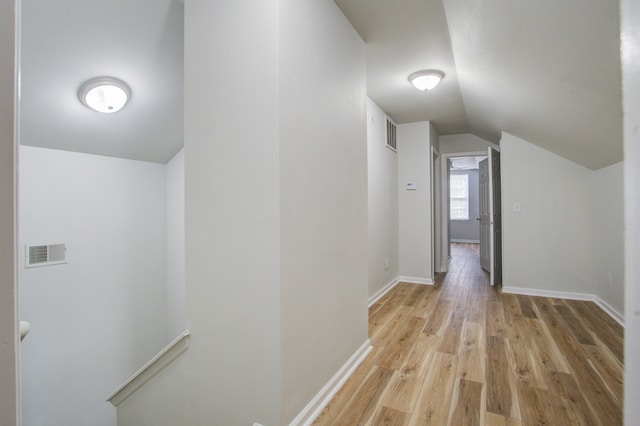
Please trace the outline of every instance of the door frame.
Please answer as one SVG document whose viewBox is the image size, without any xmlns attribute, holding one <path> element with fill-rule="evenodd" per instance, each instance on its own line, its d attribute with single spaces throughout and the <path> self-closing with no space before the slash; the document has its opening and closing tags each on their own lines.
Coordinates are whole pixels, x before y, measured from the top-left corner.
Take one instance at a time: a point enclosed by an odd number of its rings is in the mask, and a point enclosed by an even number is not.
<svg viewBox="0 0 640 426">
<path fill-rule="evenodd" d="M 489 200 L 490 220 L 490 282 L 491 286 L 502 284 L 502 237 L 501 178 L 501 159 L 500 150 L 492 147 L 488 147 Z M 498 160 L 497 171 L 498 169 L 497 178 L 498 183 L 496 186 L 496 181 L 494 157 Z"/>
<path fill-rule="evenodd" d="M 450 221 L 449 216 L 449 204 L 443 201 L 449 199 L 449 181 L 447 173 L 447 161 L 452 158 L 461 157 L 487 156 L 487 151 L 476 151 L 449 153 L 440 153 L 440 198 L 442 201 L 440 204 L 440 223 L 436 225 L 440 227 L 440 250 L 436 250 L 441 254 L 438 258 L 440 261 L 436 266 L 436 272 L 448 272 L 448 262 L 450 261 L 449 248 L 450 241 L 448 225 Z"/>
<path fill-rule="evenodd" d="M 491 234 L 492 230 L 491 201 L 491 194 L 490 159 L 488 158 L 479 162 L 479 175 L 480 189 L 479 193 L 480 203 L 479 215 L 480 221 L 480 264 L 481 268 L 490 274 L 492 269 L 491 265 L 492 261 L 492 241 Z M 486 184 L 486 188 L 483 188 L 483 184 Z"/>
<path fill-rule="evenodd" d="M 0 382 L 0 409 L 7 424 L 21 425 L 21 390 L 20 355 L 18 261 L 18 190 L 19 123 L 20 111 L 19 84 L 21 0 L 3 1 L 0 7 L 4 19 L 3 37 L 0 43 L 6 56 L 0 75 L 2 90 L 5 96 L 1 101 L 0 109 L 3 116 L 3 122 L 8 125 L 0 130 L 0 150 L 3 160 L 3 177 L 8 177 L 0 186 L 0 198 L 3 204 L 2 208 L 3 218 L 0 225 L 1 242 L 3 257 L 0 261 L 0 297 L 3 302 L 0 311 L 0 336 L 5 346 L 0 352 L 0 362 L 4 371 Z"/>
<path fill-rule="evenodd" d="M 435 280 L 435 273 L 442 272 L 439 267 L 441 263 L 441 259 L 443 255 L 441 240 L 442 236 L 441 227 L 442 216 L 440 206 L 443 201 L 440 182 L 441 154 L 432 144 L 431 149 L 431 174 L 430 178 L 431 184 L 431 231 L 432 235 L 431 242 L 432 264 L 431 277 Z"/>
</svg>

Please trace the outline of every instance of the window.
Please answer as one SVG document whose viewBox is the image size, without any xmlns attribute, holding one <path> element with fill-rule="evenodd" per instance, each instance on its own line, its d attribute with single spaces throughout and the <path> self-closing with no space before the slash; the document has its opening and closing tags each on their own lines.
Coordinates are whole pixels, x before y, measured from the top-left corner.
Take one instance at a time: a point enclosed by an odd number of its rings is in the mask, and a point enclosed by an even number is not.
<svg viewBox="0 0 640 426">
<path fill-rule="evenodd" d="M 468 174 L 458 174 L 450 176 L 450 220 L 469 220 L 469 205 Z"/>
</svg>

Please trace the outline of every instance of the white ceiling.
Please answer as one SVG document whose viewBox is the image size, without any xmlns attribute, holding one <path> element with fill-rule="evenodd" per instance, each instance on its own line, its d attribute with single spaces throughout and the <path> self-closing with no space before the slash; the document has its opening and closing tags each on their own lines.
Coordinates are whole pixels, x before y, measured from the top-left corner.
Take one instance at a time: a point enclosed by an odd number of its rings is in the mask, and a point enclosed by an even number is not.
<svg viewBox="0 0 640 426">
<path fill-rule="evenodd" d="M 487 158 L 487 156 L 474 156 L 470 157 L 450 157 L 450 170 L 468 170 L 479 169 L 479 163 L 483 160 Z"/>
<path fill-rule="evenodd" d="M 22 144 L 163 163 L 168 160 L 183 146 L 183 2 L 176 0 L 22 0 L 20 140 Z M 90 110 L 79 102 L 77 94 L 79 88 L 86 80 L 101 76 L 111 76 L 124 80 L 132 89 L 131 101 L 120 111 L 112 114 L 103 114 Z"/>
<path fill-rule="evenodd" d="M 606 0 L 334 0 L 367 43 L 368 95 L 398 123 L 431 120 L 441 135 L 469 132 L 497 144 L 503 130 L 588 167 L 596 169 L 622 160 L 622 123 L 619 48 L 618 1 Z M 22 0 L 21 99 L 21 140 L 24 144 L 158 162 L 168 161 L 183 144 L 183 5 L 181 0 Z M 133 95 L 129 104 L 117 114 L 98 114 L 84 107 L 77 99 L 78 87 L 89 78 L 108 75 L 122 79 L 131 86 Z M 414 71 L 431 68 L 443 70 L 447 77 L 431 92 L 417 92 L 406 79 Z"/>
<path fill-rule="evenodd" d="M 367 43 L 368 95 L 398 123 L 431 120 L 441 135 L 468 132 L 494 143 L 499 142 L 501 131 L 506 131 L 585 166 L 596 169 L 622 160 L 622 124 L 619 43 L 618 2 L 608 0 L 334 0 Z M 414 71 L 430 68 L 441 69 L 447 74 L 441 85 L 429 92 L 417 92 L 406 79 Z"/>
</svg>

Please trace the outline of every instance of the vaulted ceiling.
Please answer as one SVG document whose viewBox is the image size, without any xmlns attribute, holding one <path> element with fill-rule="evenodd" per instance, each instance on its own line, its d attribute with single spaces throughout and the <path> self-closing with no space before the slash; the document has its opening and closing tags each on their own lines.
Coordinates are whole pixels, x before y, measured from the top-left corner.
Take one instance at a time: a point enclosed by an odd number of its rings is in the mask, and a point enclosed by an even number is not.
<svg viewBox="0 0 640 426">
<path fill-rule="evenodd" d="M 440 134 L 472 133 L 496 144 L 504 130 L 594 170 L 622 160 L 622 124 L 619 44 L 618 1 L 606 0 L 334 0 L 367 43 L 367 80 L 369 96 L 398 123 L 431 120 Z M 21 99 L 21 140 L 24 144 L 165 163 L 183 144 L 183 2 L 179 0 L 22 0 Z M 103 115 L 92 112 L 77 101 L 77 90 L 85 80 L 107 74 L 126 81 L 132 88 L 133 98 L 121 113 Z M 435 68 L 446 72 L 442 83 L 430 92 L 418 92 L 406 79 L 414 71 Z"/>
<path fill-rule="evenodd" d="M 167 161 L 183 146 L 183 3 L 178 0 L 22 0 L 21 57 L 20 139 L 22 144 L 162 163 Z M 117 77 L 131 86 L 132 96 L 129 103 L 119 113 L 105 114 L 93 112 L 78 101 L 78 89 L 88 79 L 104 76 Z"/>
<path fill-rule="evenodd" d="M 622 160 L 622 109 L 619 46 L 618 1 L 608 0 L 335 0 L 367 44 L 368 95 L 398 123 L 431 120 L 440 134 L 471 133 L 495 143 L 499 141 L 501 132 L 505 131 L 585 166 L 596 169 Z M 441 69 L 446 75 L 442 83 L 430 92 L 418 92 L 407 82 L 408 74 L 422 69 Z"/>
</svg>

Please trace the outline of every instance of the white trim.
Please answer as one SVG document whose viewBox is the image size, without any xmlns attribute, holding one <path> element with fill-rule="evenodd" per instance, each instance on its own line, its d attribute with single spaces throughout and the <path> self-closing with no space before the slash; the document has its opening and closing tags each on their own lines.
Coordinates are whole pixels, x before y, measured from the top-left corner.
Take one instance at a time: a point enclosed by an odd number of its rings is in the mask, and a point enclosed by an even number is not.
<svg viewBox="0 0 640 426">
<path fill-rule="evenodd" d="M 624 328 L 624 316 L 618 311 L 598 296 L 594 294 L 556 291 L 527 288 L 511 287 L 503 287 L 502 292 L 504 293 L 556 298 L 573 300 L 590 301 L 594 302 L 604 311 L 619 324 Z"/>
<path fill-rule="evenodd" d="M 117 389 L 113 393 L 108 396 L 106 400 L 116 407 L 125 400 L 138 389 L 168 365 L 180 355 L 188 349 L 188 341 L 187 337 L 190 335 L 190 331 L 184 331 L 168 345 L 128 379 Z"/>
<path fill-rule="evenodd" d="M 441 198 L 442 202 L 440 207 L 442 220 L 441 223 L 441 250 L 443 254 L 441 267 L 439 272 L 448 272 L 448 263 L 451 259 L 449 252 L 449 248 L 450 238 L 448 226 L 450 219 L 448 204 L 448 191 L 449 181 L 447 177 L 447 159 L 458 157 L 483 156 L 487 155 L 487 151 L 471 151 L 469 152 L 445 153 L 441 153 L 441 169 L 440 167 L 441 177 L 440 184 Z M 484 141 L 493 146 L 494 144 Z"/>
<path fill-rule="evenodd" d="M 380 289 L 373 295 L 369 298 L 368 307 L 370 307 L 379 300 L 399 283 L 399 280 L 400 279 L 396 278 L 390 282 Z"/>
<path fill-rule="evenodd" d="M 434 285 L 434 283 L 433 279 L 427 278 L 411 277 L 403 276 L 399 276 L 398 279 L 399 282 L 403 282 L 416 284 L 429 285 Z"/>
<path fill-rule="evenodd" d="M 528 288 L 512 287 L 506 286 L 501 288 L 503 293 L 526 295 L 533 296 L 557 298 L 575 300 L 590 301 L 594 301 L 594 294 L 569 292 L 548 290 Z"/>
<path fill-rule="evenodd" d="M 481 242 L 478 240 L 460 239 L 451 239 L 451 242 L 454 243 L 461 243 L 474 244 L 478 244 Z"/>
<path fill-rule="evenodd" d="M 441 247 L 436 250 L 436 246 L 442 246 L 438 243 L 441 236 L 441 227 L 439 221 L 441 221 L 441 217 L 437 207 L 441 204 L 440 179 L 436 172 L 440 173 L 440 155 L 439 150 L 435 148 L 432 141 L 430 141 L 431 145 L 430 150 L 431 153 L 429 166 L 430 172 L 430 200 L 431 204 L 430 208 L 431 214 L 431 256 L 432 262 L 430 272 L 432 276 L 437 272 L 440 272 L 440 268 L 436 265 L 441 262 Z M 431 135 L 433 127 L 431 122 L 429 125 L 429 134 Z"/>
<path fill-rule="evenodd" d="M 624 315 L 617 310 L 599 296 L 594 294 L 594 302 L 620 325 L 623 327 L 625 327 Z"/>
<path fill-rule="evenodd" d="M 292 426 L 306 426 L 311 425 L 318 416 L 357 368 L 364 360 L 373 348 L 370 344 L 371 342 L 368 338 L 337 372 L 302 410 L 289 425 Z"/>
</svg>

